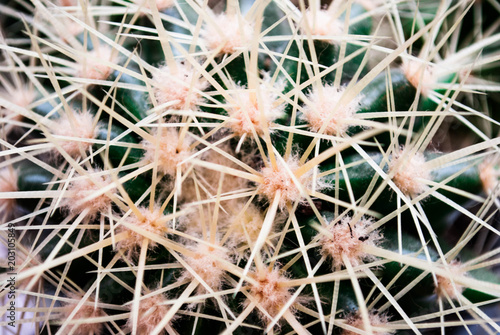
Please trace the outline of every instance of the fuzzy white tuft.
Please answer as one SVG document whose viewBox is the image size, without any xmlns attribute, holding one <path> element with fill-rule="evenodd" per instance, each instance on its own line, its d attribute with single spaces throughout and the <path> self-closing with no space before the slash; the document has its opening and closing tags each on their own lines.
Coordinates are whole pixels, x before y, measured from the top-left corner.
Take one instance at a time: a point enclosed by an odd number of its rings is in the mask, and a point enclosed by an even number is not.
<svg viewBox="0 0 500 335">
<path fill-rule="evenodd" d="M 396 185 L 405 195 L 414 197 L 424 192 L 427 188 L 427 185 L 420 179 L 430 180 L 430 172 L 425 165 L 426 161 L 424 155 L 421 153 L 415 153 L 412 157 L 405 153 L 405 149 L 400 149 L 394 153 L 392 159 L 389 163 L 389 173 L 395 173 L 392 179 Z"/>
<path fill-rule="evenodd" d="M 78 6 L 78 0 L 56 0 L 56 4 L 65 7 L 74 6 Z"/>
<path fill-rule="evenodd" d="M 243 48 L 247 48 L 253 38 L 253 25 L 240 16 L 228 14 L 220 14 L 215 17 L 214 22 L 216 22 L 218 29 L 211 25 L 206 25 L 203 34 L 208 50 L 216 50 L 220 48 L 220 54 L 231 54 Z"/>
<path fill-rule="evenodd" d="M 370 219 L 364 218 L 357 222 L 352 222 L 350 217 L 344 217 L 341 221 L 334 224 L 331 224 L 327 227 L 329 234 L 322 235 L 319 241 L 321 248 L 321 253 L 332 260 L 332 267 L 339 269 L 344 265 L 343 259 L 344 255 L 349 259 L 352 266 L 357 266 L 361 264 L 366 260 L 371 261 L 376 257 L 363 251 L 363 245 L 368 245 L 375 246 L 382 239 L 382 235 L 376 230 L 370 232 L 369 227 L 373 223 Z"/>
<path fill-rule="evenodd" d="M 421 92 L 422 95 L 427 96 L 429 91 L 436 82 L 436 78 L 432 69 L 432 68 L 421 63 L 414 61 L 410 61 L 402 65 L 402 69 L 406 77 L 411 84 L 416 88 L 420 86 Z"/>
<path fill-rule="evenodd" d="M 237 244 L 243 244 L 254 245 L 257 240 L 264 222 L 265 217 L 263 212 L 256 206 L 252 204 L 244 211 L 243 210 L 245 204 L 240 202 L 235 204 L 235 206 L 231 208 L 235 214 L 231 215 L 228 219 L 228 228 L 232 230 L 231 239 Z"/>
<path fill-rule="evenodd" d="M 458 284 L 448 277 L 441 276 L 437 276 L 437 283 L 435 291 L 439 297 L 443 297 L 447 296 L 453 299 L 459 299 L 460 293 L 463 293 L 464 287 Z M 448 266 L 447 271 L 451 274 L 456 276 L 460 276 L 466 274 L 466 273 L 460 261 L 454 259 Z"/>
<path fill-rule="evenodd" d="M 156 6 L 159 11 L 162 11 L 173 6 L 175 3 L 175 1 L 173 0 L 156 0 L 154 1 L 156 5 Z M 141 5 L 145 8 L 150 9 L 149 0 L 132 0 L 135 4 L 140 5 Z"/>
<path fill-rule="evenodd" d="M 85 177 L 76 179 L 69 184 L 67 190 L 71 197 L 64 199 L 61 205 L 67 208 L 71 214 L 76 215 L 86 209 L 88 210 L 87 219 L 91 220 L 97 217 L 101 213 L 105 213 L 112 203 L 111 199 L 105 194 L 103 194 L 88 200 L 85 198 L 92 196 L 92 195 L 108 185 L 112 182 L 110 177 L 106 175 L 102 175 L 98 176 L 94 175 L 100 173 L 100 170 L 90 170 Z M 91 173 L 94 176 L 90 176 Z"/>
<path fill-rule="evenodd" d="M 7 192 L 17 192 L 18 190 L 17 184 L 18 176 L 17 172 L 13 168 L 9 167 L 5 167 L 0 169 L 0 193 Z M 0 218 L 5 218 L 11 215 L 15 204 L 15 200 L 7 198 L 5 199 L 0 199 L 0 214 Z"/>
<path fill-rule="evenodd" d="M 155 327 L 159 324 L 171 308 L 165 304 L 166 298 L 161 294 L 156 294 L 140 300 L 137 323 L 137 335 L 146 335 L 151 334 Z M 132 316 L 126 321 L 125 330 L 127 333 L 131 333 L 133 329 L 133 325 Z M 162 335 L 167 334 L 167 330 L 163 329 L 157 334 Z M 128 308 L 132 308 L 132 304 L 130 304 Z"/>
<path fill-rule="evenodd" d="M 272 317 L 276 316 L 283 307 L 291 299 L 292 295 L 290 287 L 282 284 L 288 281 L 288 278 L 283 275 L 277 270 L 269 270 L 265 269 L 253 274 L 254 279 L 256 280 L 256 284 L 253 284 L 250 289 L 250 293 L 256 300 L 259 304 L 261 308 L 267 312 Z M 259 310 L 259 314 L 262 318 L 262 321 L 269 320 L 269 316 Z M 294 312 L 293 304 L 290 310 Z"/>
<path fill-rule="evenodd" d="M 343 31 L 343 23 L 338 20 L 334 18 L 330 12 L 326 10 L 318 10 L 314 12 L 308 9 L 302 21 L 301 27 L 304 34 L 308 32 L 312 35 L 325 36 L 329 37 L 338 36 L 342 35 Z M 335 42 L 332 40 L 328 41 L 333 44 Z"/>
<path fill-rule="evenodd" d="M 143 207 L 139 207 L 138 209 L 142 216 L 142 219 L 133 214 L 124 219 L 129 224 L 145 230 L 151 233 L 162 237 L 166 235 L 169 230 L 167 226 L 168 220 L 165 220 L 163 213 L 160 212 L 159 208 L 155 208 L 151 211 L 149 208 Z M 140 233 L 137 232 L 122 225 L 117 228 L 118 233 L 125 231 L 129 233 L 128 238 L 120 241 L 115 245 L 118 250 L 124 250 L 127 258 L 131 259 L 135 259 L 138 257 L 142 243 L 145 237 Z M 149 249 L 154 249 L 157 245 L 157 243 L 153 241 L 149 241 Z"/>
<path fill-rule="evenodd" d="M 499 161 L 494 159 L 487 159 L 479 165 L 479 175 L 483 186 L 483 190 L 487 193 L 489 193 L 494 190 L 499 181 L 500 173 L 499 169 L 499 164 L 498 166 Z"/>
<path fill-rule="evenodd" d="M 142 143 L 145 150 L 144 160 L 147 162 L 157 162 L 158 166 L 158 171 L 166 175 L 173 175 L 176 173 L 177 165 L 184 160 L 188 158 L 191 154 L 189 150 L 190 141 L 186 138 L 181 142 L 179 138 L 179 134 L 176 129 L 168 128 L 166 129 L 158 128 L 154 135 L 155 135 L 155 140 L 159 143 L 150 142 L 145 139 Z"/>
<path fill-rule="evenodd" d="M 275 107 L 274 104 L 278 96 L 264 84 L 259 86 L 260 92 L 259 100 L 256 94 L 244 88 L 238 86 L 233 95 L 236 102 L 236 106 L 231 106 L 228 110 L 229 115 L 231 118 L 229 122 L 231 128 L 237 136 L 247 135 L 251 136 L 254 128 L 257 135 L 262 135 L 264 126 L 262 123 L 262 119 L 261 114 L 263 114 L 265 122 L 269 123 L 277 119 L 283 115 L 284 104 Z M 252 99 L 252 94 L 256 95 Z"/>
<path fill-rule="evenodd" d="M 204 244 L 198 244 L 193 250 L 195 253 L 193 257 L 185 257 L 186 262 L 192 269 L 209 287 L 215 291 L 219 291 L 221 288 L 224 281 L 223 277 L 225 272 L 221 265 L 221 261 L 226 261 L 230 259 L 224 250 L 213 248 Z M 191 272 L 185 270 L 180 280 L 186 278 L 193 279 L 194 277 Z M 198 291 L 201 295 L 207 291 L 202 285 L 198 285 Z"/>
<path fill-rule="evenodd" d="M 188 66 L 183 62 L 178 62 L 177 64 L 176 71 L 172 71 L 168 66 L 162 66 L 153 72 L 152 83 L 154 90 L 154 94 L 155 98 L 160 105 L 172 101 L 179 101 L 168 108 L 179 109 L 193 109 L 200 103 L 201 97 L 200 92 L 204 90 L 208 87 L 208 82 L 201 76 L 195 72 L 194 68 Z"/>
<path fill-rule="evenodd" d="M 84 112 L 75 112 L 70 115 L 64 114 L 57 120 L 55 122 L 53 129 L 53 134 L 60 136 L 77 138 L 85 141 L 65 139 L 58 139 L 59 143 L 64 151 L 66 151 L 71 157 L 76 158 L 81 156 L 81 150 L 86 151 L 92 146 L 92 142 L 84 140 L 94 139 L 97 135 L 98 130 L 94 123 L 94 116 L 89 110 Z"/>
<path fill-rule="evenodd" d="M 34 90 L 27 87 L 23 87 L 22 89 L 16 89 L 10 92 L 6 91 L 0 91 L 0 98 L 3 98 L 12 103 L 18 106 L 23 108 L 27 108 L 36 98 L 36 94 Z M 22 121 L 23 115 L 16 112 L 0 106 L 0 117 L 7 118 L 13 121 Z"/>
<path fill-rule="evenodd" d="M 112 62 L 112 63 L 116 62 L 116 58 L 113 53 L 111 48 L 107 46 L 102 45 L 97 48 L 88 52 L 85 58 L 81 60 L 78 69 L 78 76 L 82 78 L 94 80 L 106 80 L 109 76 L 113 70 L 113 69 L 102 61 Z"/>
<path fill-rule="evenodd" d="M 300 165 L 298 159 L 295 157 L 290 157 L 286 163 L 279 162 L 278 160 L 276 168 L 270 167 L 264 167 L 261 172 L 263 176 L 263 181 L 258 190 L 260 194 L 265 196 L 269 200 L 273 200 L 278 189 L 281 193 L 281 196 L 279 206 L 284 209 L 287 203 L 292 203 L 305 201 L 299 189 L 293 180 L 289 170 L 293 173 L 298 169 Z M 327 186 L 318 178 L 315 182 L 313 176 L 315 168 L 310 170 L 306 173 L 297 178 L 298 182 L 303 186 L 305 190 L 311 190 L 315 185 L 315 190 L 319 191 Z M 288 166 L 287 168 L 284 164 Z"/>
<path fill-rule="evenodd" d="M 311 103 L 306 104 L 303 110 L 303 119 L 308 122 L 310 129 L 314 132 L 319 132 L 322 127 L 327 124 L 324 133 L 328 135 L 344 136 L 350 124 L 353 124 L 354 115 L 358 112 L 361 95 L 352 100 L 347 105 L 340 106 L 339 102 L 345 91 L 345 87 L 337 87 L 325 85 L 320 93 L 316 88 L 307 96 Z"/>
<path fill-rule="evenodd" d="M 374 312 L 369 312 L 369 319 L 370 323 L 373 328 L 373 335 L 388 335 L 394 333 L 394 331 L 389 329 L 384 329 L 384 326 L 388 324 L 389 320 L 387 314 L 381 314 Z M 347 324 L 358 329 L 362 331 L 365 330 L 362 316 L 358 311 L 357 313 L 353 313 L 347 316 L 346 320 Z M 356 332 L 344 329 L 340 335 L 355 335 L 359 333 Z"/>
<path fill-rule="evenodd" d="M 91 319 L 98 317 L 102 317 L 106 315 L 102 309 L 94 306 L 95 298 L 91 297 L 77 310 L 75 316 L 71 319 L 75 321 Z M 70 325 L 69 327 L 65 328 L 68 334 L 81 335 L 98 335 L 103 334 L 104 328 L 103 323 L 95 323 L 83 322 L 79 324 Z M 62 311 L 61 320 L 63 323 L 75 309 L 84 295 L 73 293 L 68 295 L 68 297 L 76 301 L 65 303 Z"/>
</svg>

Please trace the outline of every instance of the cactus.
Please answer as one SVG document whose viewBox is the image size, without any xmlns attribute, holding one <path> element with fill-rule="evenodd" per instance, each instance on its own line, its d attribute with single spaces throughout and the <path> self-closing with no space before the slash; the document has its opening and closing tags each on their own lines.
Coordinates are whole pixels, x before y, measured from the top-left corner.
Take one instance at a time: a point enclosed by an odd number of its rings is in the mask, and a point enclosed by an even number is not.
<svg viewBox="0 0 500 335">
<path fill-rule="evenodd" d="M 498 228 L 499 178 L 498 52 L 500 36 L 497 26 L 498 3 L 491 1 L 333 1 L 329 4 L 289 0 L 206 2 L 190 0 L 117 0 L 113 1 L 33 0 L 0 4 L 1 93 L 0 240 L 9 251 L 1 275 L 4 312 L 1 326 L 23 335 L 29 326 L 48 334 L 169 334 L 234 333 L 363 334 L 450 333 L 462 331 L 489 334 L 500 332 L 497 321 L 500 293 Z M 9 295 L 9 288 L 26 298 L 26 308 Z M 11 302 L 17 303 L 14 320 L 9 318 Z"/>
</svg>

